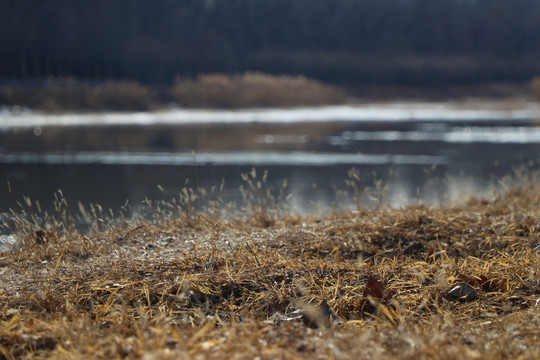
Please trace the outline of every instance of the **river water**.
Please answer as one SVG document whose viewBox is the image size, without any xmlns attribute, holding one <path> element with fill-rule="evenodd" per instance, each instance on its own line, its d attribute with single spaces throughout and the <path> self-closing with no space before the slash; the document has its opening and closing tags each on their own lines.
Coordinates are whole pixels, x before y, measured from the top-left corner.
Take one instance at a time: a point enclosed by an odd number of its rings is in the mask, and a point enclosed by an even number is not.
<svg viewBox="0 0 540 360">
<path fill-rule="evenodd" d="M 173 110 L 151 113 L 115 113 L 47 115 L 15 109 L 0 110 L 0 212 L 19 207 L 25 198 L 39 202 L 41 208 L 52 210 L 56 191 L 60 189 L 74 210 L 79 204 L 98 204 L 105 208 L 118 209 L 128 201 L 133 212 L 146 198 L 152 200 L 177 198 L 184 188 L 203 189 L 226 202 L 245 204 L 240 188 L 249 186 L 241 174 L 256 174 L 256 180 L 277 197 L 288 197 L 287 203 L 298 212 L 320 211 L 339 206 L 354 206 L 357 200 L 365 207 L 382 203 L 397 207 L 419 202 L 431 205 L 443 205 L 473 194 L 486 194 L 506 176 L 520 168 L 537 169 L 540 152 L 540 105 L 526 102 L 512 107 L 422 103 L 370 104 L 311 108 L 250 110 Z"/>
</svg>

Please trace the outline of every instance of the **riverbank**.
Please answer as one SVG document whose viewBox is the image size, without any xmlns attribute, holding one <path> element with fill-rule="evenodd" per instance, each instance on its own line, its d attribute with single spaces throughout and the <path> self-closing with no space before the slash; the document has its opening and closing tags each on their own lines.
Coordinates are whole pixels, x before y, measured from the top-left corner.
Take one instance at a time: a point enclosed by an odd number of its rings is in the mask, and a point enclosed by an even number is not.
<svg viewBox="0 0 540 360">
<path fill-rule="evenodd" d="M 213 74 L 204 74 L 192 79 L 176 79 L 173 85 L 149 86 L 133 81 L 115 81 L 87 83 L 68 79 L 52 79 L 42 82 L 33 81 L 21 82 L 5 82 L 0 87 L 0 106 L 25 108 L 37 111 L 56 114 L 70 112 L 124 112 L 159 111 L 182 108 L 231 109 L 319 106 L 403 101 L 410 102 L 500 102 L 525 101 L 540 97 L 538 80 L 524 83 L 500 83 L 456 86 L 420 87 L 358 86 L 343 87 L 300 76 L 276 76 L 259 73 L 246 73 L 237 75 Z"/>
<path fill-rule="evenodd" d="M 256 180 L 246 191 L 246 206 L 220 214 L 213 206 L 200 208 L 188 189 L 175 203 L 149 202 L 145 219 L 124 219 L 121 214 L 109 216 L 99 208 L 80 209 L 91 229 L 82 234 L 72 226 L 72 216 L 60 194 L 56 214 L 44 216 L 31 201 L 24 217 L 4 221 L 10 224 L 19 242 L 17 250 L 2 252 L 0 260 L 2 277 L 0 331 L 0 352 L 4 358 L 150 358 L 161 359 L 186 358 L 337 358 L 345 359 L 368 358 L 533 358 L 539 356 L 540 284 L 537 271 L 540 267 L 539 189 L 536 174 L 522 174 L 521 178 L 507 183 L 496 196 L 471 200 L 454 207 L 430 208 L 418 205 L 396 210 L 377 208 L 314 216 L 299 216 L 287 213 L 280 202 L 271 202 L 257 190 Z"/>
<path fill-rule="evenodd" d="M 173 85 L 150 86 L 134 81 L 110 81 L 102 83 L 86 83 L 68 79 L 52 79 L 42 84 L 27 85 L 23 84 L 13 84 L 0 87 L 0 105 L 17 106 L 50 113 L 73 112 L 118 111 L 152 111 L 178 107 L 199 108 L 241 108 L 341 104 L 346 102 L 346 95 L 344 91 L 334 86 L 301 76 L 273 76 L 260 73 L 245 73 L 237 75 L 213 74 L 204 74 L 192 79 L 177 78 Z"/>
</svg>

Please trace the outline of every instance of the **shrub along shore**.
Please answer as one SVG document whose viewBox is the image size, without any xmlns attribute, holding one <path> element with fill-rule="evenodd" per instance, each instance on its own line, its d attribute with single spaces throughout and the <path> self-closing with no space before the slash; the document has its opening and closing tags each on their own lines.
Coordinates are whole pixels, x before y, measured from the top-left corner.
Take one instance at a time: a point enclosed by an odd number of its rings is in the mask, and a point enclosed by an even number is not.
<svg viewBox="0 0 540 360">
<path fill-rule="evenodd" d="M 346 102 L 345 92 L 334 86 L 300 76 L 274 76 L 257 73 L 246 73 L 239 75 L 211 74 L 201 75 L 194 79 L 185 79 L 177 78 L 173 85 L 154 87 L 144 85 L 135 81 L 107 82 L 99 84 L 87 84 L 71 80 L 50 80 L 41 86 L 32 86 L 14 85 L 0 87 L 0 104 L 21 106 L 48 112 L 75 111 L 146 111 L 163 109 L 172 106 L 222 108 L 259 107 L 336 104 Z"/>
<path fill-rule="evenodd" d="M 150 86 L 134 81 L 110 81 L 98 83 L 81 82 L 71 79 L 51 79 L 44 82 L 13 82 L 0 85 L 0 105 L 9 106 L 18 106 L 51 113 L 80 111 L 84 112 L 115 111 L 150 111 L 178 107 L 205 108 L 243 108 L 308 106 L 342 104 L 353 101 L 421 100 L 436 101 L 456 100 L 472 98 L 489 99 L 521 98 L 534 97 L 540 100 L 540 80 L 536 79 L 528 83 L 512 84 L 510 83 L 406 88 L 395 86 L 369 86 L 343 87 L 300 76 L 279 76 L 260 73 L 245 73 L 236 75 L 216 74 L 202 74 L 195 78 L 177 78 L 172 85 Z"/>
<path fill-rule="evenodd" d="M 1 252 L 0 358 L 128 358 L 132 359 L 245 358 L 277 359 L 322 358 L 356 359 L 361 358 L 517 358 L 538 358 L 540 354 L 540 216 L 538 176 L 529 174 L 491 198 L 473 199 L 455 207 L 435 208 L 420 205 L 399 209 L 365 209 L 315 216 L 298 216 L 283 211 L 283 206 L 258 191 L 257 180 L 245 191 L 246 206 L 237 210 L 220 210 L 217 204 L 199 207 L 194 191 L 186 190 L 176 201 L 147 203 L 145 217 L 128 219 L 119 214 L 109 215 L 99 207 L 80 207 L 80 216 L 70 213 L 60 193 L 55 214 L 45 214 L 28 198 L 24 209 L 4 218 L 2 225 L 19 241 L 13 250 Z M 86 220 L 88 228 L 84 233 L 74 225 L 78 216 Z"/>
</svg>

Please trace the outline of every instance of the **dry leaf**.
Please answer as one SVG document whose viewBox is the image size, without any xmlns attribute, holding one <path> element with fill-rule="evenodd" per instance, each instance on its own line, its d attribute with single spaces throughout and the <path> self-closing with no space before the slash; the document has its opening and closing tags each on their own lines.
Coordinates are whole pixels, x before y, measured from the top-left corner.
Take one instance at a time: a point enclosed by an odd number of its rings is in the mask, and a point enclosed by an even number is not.
<svg viewBox="0 0 540 360">
<path fill-rule="evenodd" d="M 381 299 L 384 297 L 384 288 L 382 284 L 376 279 L 372 276 L 370 275 L 368 282 L 365 289 L 364 288 L 363 296 L 366 297 L 370 297 L 370 296 L 374 298 Z"/>
</svg>

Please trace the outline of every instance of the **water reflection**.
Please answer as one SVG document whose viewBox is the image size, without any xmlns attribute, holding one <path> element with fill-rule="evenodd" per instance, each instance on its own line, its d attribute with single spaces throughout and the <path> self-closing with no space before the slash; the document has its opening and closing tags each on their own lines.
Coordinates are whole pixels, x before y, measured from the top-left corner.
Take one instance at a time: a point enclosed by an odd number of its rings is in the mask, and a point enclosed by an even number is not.
<svg viewBox="0 0 540 360">
<path fill-rule="evenodd" d="M 347 105 L 333 106 L 268 109 L 215 110 L 197 109 L 177 109 L 159 112 L 78 114 L 72 113 L 57 115 L 47 115 L 24 111 L 13 112 L 6 109 L 0 112 L 0 128 L 15 128 L 45 126 L 132 125 L 145 126 L 191 124 L 220 124 L 275 123 L 322 122 L 334 121 L 341 122 L 367 122 L 440 121 L 444 122 L 463 121 L 478 121 L 540 119 L 540 105 L 533 102 L 523 102 L 518 106 L 512 105 L 495 107 L 478 104 L 474 107 L 447 103 L 431 103 L 397 102 L 395 103 Z"/>
<path fill-rule="evenodd" d="M 54 192 L 60 189 L 75 212 L 79 201 L 85 204 L 98 204 L 106 208 L 119 209 L 128 199 L 134 211 L 146 199 L 177 199 L 183 188 L 204 189 L 209 192 L 224 183 L 224 187 L 219 195 L 223 203 L 234 202 L 239 206 L 244 206 L 240 188 L 247 185 L 240 175 L 252 172 L 253 165 L 222 165 L 210 164 L 188 165 L 86 164 L 16 163 L 0 163 L 2 176 L 11 180 L 11 194 L 2 189 L 4 212 L 10 207 L 18 207 L 17 202 L 25 196 L 40 203 L 41 208 L 53 210 Z M 336 206 L 342 207 L 355 206 L 354 190 L 347 182 L 352 164 L 310 165 L 266 165 L 254 167 L 258 174 L 258 181 L 262 181 L 263 173 L 268 171 L 263 192 L 267 190 L 277 196 L 286 182 L 285 195 L 291 195 L 290 202 L 298 213 L 318 209 L 330 209 Z M 363 200 L 366 206 L 374 205 L 377 197 L 384 198 L 385 203 L 395 206 L 405 205 L 419 197 L 431 203 L 438 200 L 438 195 L 432 191 L 436 181 L 441 185 L 445 180 L 447 166 L 408 164 L 356 164 L 360 177 L 359 186 L 364 189 Z M 385 192 L 377 194 L 377 190 Z"/>
<path fill-rule="evenodd" d="M 404 141 L 421 142 L 432 141 L 458 143 L 518 143 L 522 144 L 533 143 L 540 143 L 540 128 L 525 126 L 516 127 L 508 126 L 502 127 L 458 126 L 452 127 L 441 125 L 434 128 L 433 124 L 428 124 L 431 126 L 426 126 L 419 130 L 413 131 L 345 131 L 339 136 L 330 138 L 329 143 L 333 145 L 349 145 L 353 142 L 358 141 Z"/>
<path fill-rule="evenodd" d="M 309 166 L 360 165 L 372 164 L 379 165 L 440 165 L 448 163 L 448 158 L 443 156 L 417 155 L 370 154 L 307 152 L 300 151 L 290 152 L 269 151 L 263 152 L 250 151 L 251 152 L 201 152 L 181 153 L 129 152 L 90 152 L 68 153 L 14 153 L 0 154 L 0 163 L 75 165 L 86 164 L 129 165 L 148 165 L 157 166 L 170 165 L 183 166 L 187 165 L 244 166 Z"/>
<path fill-rule="evenodd" d="M 25 195 L 51 210 L 55 192 L 60 188 L 75 210 L 78 202 L 100 204 L 106 208 L 118 209 L 129 199 L 134 208 L 145 199 L 168 199 L 177 197 L 184 187 L 212 189 L 224 182 L 226 187 L 218 194 L 225 201 L 242 201 L 239 189 L 244 184 L 240 175 L 256 168 L 259 174 L 269 170 L 266 187 L 278 193 L 287 180 L 286 192 L 293 195 L 289 202 L 302 211 L 333 207 L 337 204 L 356 206 L 355 188 L 351 187 L 349 170 L 355 166 L 358 176 L 356 189 L 361 188 L 363 205 L 372 206 L 383 199 L 388 205 L 401 206 L 420 201 L 430 204 L 445 204 L 467 194 L 479 194 L 490 189 L 487 184 L 494 183 L 520 166 L 537 168 L 540 151 L 540 127 L 536 119 L 540 117 L 529 109 L 509 111 L 451 110 L 448 106 L 434 104 L 421 107 L 395 103 L 381 108 L 366 106 L 330 107 L 314 109 L 283 109 L 228 111 L 187 110 L 159 113 L 42 116 L 38 114 L 24 113 L 14 116 L 0 114 L 0 213 L 16 206 Z"/>
</svg>

